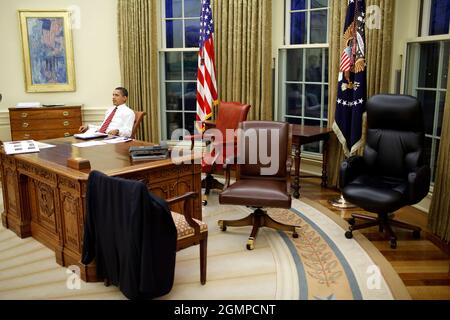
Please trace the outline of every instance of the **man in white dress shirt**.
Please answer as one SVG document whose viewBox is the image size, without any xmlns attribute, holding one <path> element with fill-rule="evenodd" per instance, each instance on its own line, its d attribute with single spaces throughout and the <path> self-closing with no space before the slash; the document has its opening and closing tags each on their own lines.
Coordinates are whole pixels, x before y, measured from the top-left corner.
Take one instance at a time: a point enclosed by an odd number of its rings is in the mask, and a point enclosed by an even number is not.
<svg viewBox="0 0 450 320">
<path fill-rule="evenodd" d="M 125 137 L 130 137 L 131 135 L 135 117 L 134 111 L 127 106 L 126 103 L 128 99 L 128 90 L 122 87 L 118 87 L 113 92 L 112 96 L 113 106 L 106 111 L 105 118 L 100 126 L 90 124 L 79 128 L 79 132 L 83 133 L 89 130 L 91 132 L 103 132 L 109 135 L 113 135 Z"/>
</svg>

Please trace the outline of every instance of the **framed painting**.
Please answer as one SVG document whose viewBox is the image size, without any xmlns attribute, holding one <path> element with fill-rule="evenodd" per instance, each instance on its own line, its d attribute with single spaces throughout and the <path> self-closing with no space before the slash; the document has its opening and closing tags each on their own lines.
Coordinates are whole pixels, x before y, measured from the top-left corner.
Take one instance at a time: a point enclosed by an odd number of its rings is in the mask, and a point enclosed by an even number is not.
<svg viewBox="0 0 450 320">
<path fill-rule="evenodd" d="M 65 10 L 43 11 L 18 10 L 21 31 L 24 62 L 25 80 L 26 92 L 48 92 L 75 91 L 75 76 L 70 11 Z"/>
</svg>

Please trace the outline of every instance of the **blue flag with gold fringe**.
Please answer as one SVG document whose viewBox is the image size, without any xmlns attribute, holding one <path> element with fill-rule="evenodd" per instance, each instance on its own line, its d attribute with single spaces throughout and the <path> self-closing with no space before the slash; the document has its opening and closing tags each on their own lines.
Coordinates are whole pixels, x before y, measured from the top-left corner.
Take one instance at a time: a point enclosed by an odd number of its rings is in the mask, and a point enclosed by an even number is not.
<svg viewBox="0 0 450 320">
<path fill-rule="evenodd" d="M 335 119 L 333 125 L 333 129 L 342 145 L 345 155 L 348 157 L 354 154 L 361 147 L 363 142 L 362 123 L 367 98 L 365 46 L 365 0 L 348 0 L 348 5 L 343 37 L 345 45 L 342 52 L 339 68 L 339 75 Z"/>
</svg>

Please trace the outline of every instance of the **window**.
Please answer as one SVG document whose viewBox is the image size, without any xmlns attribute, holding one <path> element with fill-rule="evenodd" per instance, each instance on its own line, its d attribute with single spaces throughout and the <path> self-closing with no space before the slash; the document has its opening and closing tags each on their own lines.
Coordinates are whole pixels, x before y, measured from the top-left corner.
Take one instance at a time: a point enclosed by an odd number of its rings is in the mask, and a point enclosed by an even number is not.
<svg viewBox="0 0 450 320">
<path fill-rule="evenodd" d="M 449 33 L 450 9 L 450 0 L 422 0 L 421 11 L 421 26 L 419 32 L 419 36 L 425 37 L 426 36 L 440 35 Z"/>
<path fill-rule="evenodd" d="M 328 123 L 328 10 L 328 0 L 286 0 L 286 24 L 285 45 L 279 50 L 279 74 L 278 78 L 279 94 L 279 118 L 293 124 L 298 124 L 327 127 Z M 315 153 L 322 153 L 321 143 L 314 143 L 303 147 L 303 151 Z"/>
<path fill-rule="evenodd" d="M 422 105 L 424 117 L 426 134 L 425 155 L 432 172 L 432 182 L 435 181 L 436 166 L 439 147 L 447 87 L 448 66 L 450 47 L 450 40 L 445 41 L 438 41 L 409 43 L 407 49 L 407 62 L 406 73 L 405 92 L 418 98 Z"/>
<path fill-rule="evenodd" d="M 450 15 L 450 0 L 423 0 L 421 3 L 421 22 L 418 39 L 407 43 L 406 62 L 404 88 L 404 92 L 418 98 L 421 103 L 423 110 L 425 125 L 426 136 L 425 143 L 425 154 L 426 160 L 430 166 L 432 175 L 431 179 L 432 184 L 435 180 L 437 160 L 441 136 L 441 132 L 447 89 L 448 64 L 450 49 L 450 35 L 449 31 Z"/>
<path fill-rule="evenodd" d="M 327 22 L 328 20 L 328 0 L 287 0 L 286 7 L 287 11 L 286 24 L 286 30 L 290 31 L 285 35 L 289 37 L 285 43 L 293 44 L 303 44 L 326 43 L 328 42 Z"/>
<path fill-rule="evenodd" d="M 196 115 L 196 89 L 198 54 L 198 47 L 200 20 L 201 0 L 161 0 L 162 6 L 162 48 L 160 52 L 160 58 L 161 64 L 160 68 L 161 82 L 162 139 L 170 139 L 173 131 L 180 128 L 185 129 L 192 133 L 194 132 L 194 126 Z"/>
</svg>

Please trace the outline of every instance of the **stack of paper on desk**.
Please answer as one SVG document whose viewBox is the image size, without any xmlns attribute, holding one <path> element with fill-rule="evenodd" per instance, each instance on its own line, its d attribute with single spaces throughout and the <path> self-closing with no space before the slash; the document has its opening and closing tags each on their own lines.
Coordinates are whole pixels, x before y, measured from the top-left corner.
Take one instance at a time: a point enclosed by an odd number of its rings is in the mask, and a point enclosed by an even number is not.
<svg viewBox="0 0 450 320">
<path fill-rule="evenodd" d="M 88 139 L 92 139 L 96 138 L 105 137 L 109 135 L 105 133 L 96 132 L 92 132 L 86 131 L 88 132 L 82 133 L 74 134 L 74 137 L 80 139 L 84 139 L 84 140 Z"/>
<path fill-rule="evenodd" d="M 21 102 L 16 104 L 16 108 L 30 108 L 41 107 L 41 103 L 39 102 Z"/>
</svg>

